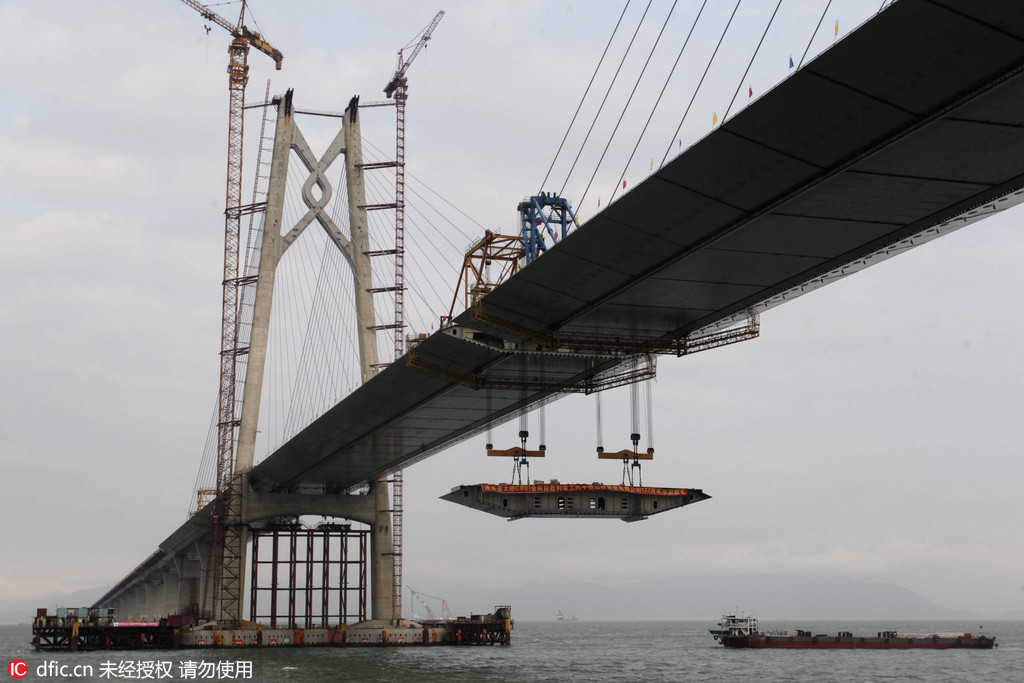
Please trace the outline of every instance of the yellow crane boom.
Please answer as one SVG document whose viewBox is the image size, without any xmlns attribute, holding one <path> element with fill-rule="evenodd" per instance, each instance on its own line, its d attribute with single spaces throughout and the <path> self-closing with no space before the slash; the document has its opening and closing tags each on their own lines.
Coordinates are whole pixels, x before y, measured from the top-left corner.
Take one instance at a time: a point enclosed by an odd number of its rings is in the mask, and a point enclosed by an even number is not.
<svg viewBox="0 0 1024 683">
<path fill-rule="evenodd" d="M 242 23 L 245 9 L 245 2 L 242 3 L 242 10 L 237 25 L 233 25 L 226 19 L 215 13 L 207 6 L 194 0 L 180 0 L 185 4 L 195 10 L 206 19 L 220 26 L 237 38 L 242 38 L 249 44 L 273 59 L 277 70 L 282 69 L 283 54 L 271 45 L 257 32 L 251 31 Z"/>
</svg>

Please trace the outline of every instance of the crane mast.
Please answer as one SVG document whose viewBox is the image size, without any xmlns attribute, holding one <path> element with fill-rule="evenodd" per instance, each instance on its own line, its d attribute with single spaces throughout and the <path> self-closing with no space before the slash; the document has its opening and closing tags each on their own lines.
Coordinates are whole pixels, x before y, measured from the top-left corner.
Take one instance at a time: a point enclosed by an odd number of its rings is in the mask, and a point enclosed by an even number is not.
<svg viewBox="0 0 1024 683">
<path fill-rule="evenodd" d="M 404 234 L 405 122 L 405 107 L 408 89 L 406 74 L 411 64 L 430 39 L 433 31 L 446 13 L 442 10 L 438 12 L 426 29 L 409 57 L 403 61 L 403 50 L 398 52 L 398 65 L 392 80 L 383 88 L 386 96 L 395 100 L 396 108 L 396 171 L 395 190 L 396 196 L 395 239 L 395 296 L 394 357 L 395 361 L 403 354 L 404 334 Z"/>
<path fill-rule="evenodd" d="M 405 74 L 416 57 L 430 39 L 433 31 L 446 13 L 441 9 L 424 31 L 419 41 L 408 58 L 403 61 L 403 51 L 399 50 L 397 71 L 384 89 L 386 96 L 396 101 L 395 217 L 394 336 L 394 351 L 393 360 L 397 361 L 403 353 L 404 339 L 404 272 L 405 158 L 405 105 L 407 98 L 408 82 Z M 397 469 L 392 476 L 392 523 L 394 568 L 392 592 L 393 608 L 393 620 L 400 620 L 402 612 L 402 544 L 403 522 L 403 472 Z"/>
<path fill-rule="evenodd" d="M 213 527 L 212 574 L 204 589 L 204 605 L 212 583 L 212 618 L 219 622 L 237 624 L 241 619 L 243 572 L 248 531 L 241 526 L 241 505 L 238 472 L 234 471 L 235 431 L 239 423 L 235 415 L 236 399 L 235 392 L 237 358 L 247 350 L 239 347 L 238 318 L 240 222 L 242 214 L 253 212 L 255 208 L 241 206 L 245 89 L 248 79 L 247 56 L 251 45 L 272 58 L 279 71 L 284 55 L 243 24 L 247 2 L 243 0 L 238 22 L 233 24 L 195 0 L 180 0 L 209 20 L 227 30 L 233 37 L 229 50 L 229 110 L 222 310 L 222 337 L 220 353 L 220 376 L 217 424 L 218 428 L 215 506 L 211 521 Z"/>
</svg>

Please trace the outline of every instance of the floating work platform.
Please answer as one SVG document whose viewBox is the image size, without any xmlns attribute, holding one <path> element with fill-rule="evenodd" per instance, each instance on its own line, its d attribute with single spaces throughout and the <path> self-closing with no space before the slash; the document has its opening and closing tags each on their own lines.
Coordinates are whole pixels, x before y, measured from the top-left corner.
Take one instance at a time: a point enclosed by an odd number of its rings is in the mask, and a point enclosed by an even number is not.
<svg viewBox="0 0 1024 683">
<path fill-rule="evenodd" d="M 39 608 L 33 623 L 33 645 L 36 650 L 66 650 L 70 651 L 106 649 L 170 649 L 179 647 L 180 629 L 173 627 L 167 619 L 153 622 L 129 621 L 117 622 L 113 610 L 102 608 L 58 608 L 56 614 L 50 615 L 46 608 Z"/>
<path fill-rule="evenodd" d="M 537 482 L 528 485 L 498 484 L 457 485 L 441 499 L 507 518 L 510 521 L 527 517 L 558 518 L 617 518 L 627 522 L 643 520 L 653 515 L 711 498 L 700 489 L 594 484 L 562 484 L 555 479 L 549 483 Z"/>
<path fill-rule="evenodd" d="M 219 628 L 210 625 L 191 628 L 172 625 L 175 621 L 174 617 L 156 622 L 118 622 L 86 614 L 85 608 L 70 615 L 49 616 L 41 608 L 33 625 L 33 644 L 36 650 L 59 651 L 118 649 L 167 649 L 190 648 L 347 646 L 464 645 L 510 645 L 513 623 L 510 606 L 497 606 L 493 613 L 443 620 L 413 621 L 368 621 L 328 628 L 273 628 L 247 621 L 238 629 Z"/>
</svg>

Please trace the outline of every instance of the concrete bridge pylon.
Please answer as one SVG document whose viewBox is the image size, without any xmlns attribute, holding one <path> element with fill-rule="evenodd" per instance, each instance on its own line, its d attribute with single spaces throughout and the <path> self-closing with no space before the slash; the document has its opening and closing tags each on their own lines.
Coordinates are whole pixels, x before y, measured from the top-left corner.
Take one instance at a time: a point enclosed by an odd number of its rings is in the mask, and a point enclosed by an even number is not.
<svg viewBox="0 0 1024 683">
<path fill-rule="evenodd" d="M 370 562 L 371 618 L 389 621 L 392 617 L 394 561 L 390 505 L 386 477 L 375 482 L 368 496 L 323 496 L 285 492 L 255 492 L 246 480 L 253 466 L 277 268 L 284 253 L 315 220 L 346 259 L 352 271 L 361 381 L 366 382 L 379 368 L 376 339 L 369 232 L 366 210 L 358 97 L 352 98 L 342 119 L 342 126 L 321 158 L 314 155 L 296 122 L 291 89 L 277 102 L 277 117 L 253 313 L 253 318 L 244 385 L 234 471 L 239 499 L 239 518 L 224 521 L 245 528 L 249 523 L 280 514 L 327 514 L 370 524 Z M 347 237 L 326 211 L 334 191 L 327 177 L 327 170 L 340 155 L 344 155 L 350 229 Z M 290 161 L 293 152 L 309 174 L 300 191 L 308 211 L 292 226 L 283 226 L 283 213 Z M 222 585 L 213 589 L 242 596 L 245 592 L 244 571 L 225 573 Z M 228 534 L 239 545 L 232 550 L 245 561 L 248 533 Z M 243 615 L 224 613 L 212 615 L 218 622 L 237 623 Z"/>
</svg>

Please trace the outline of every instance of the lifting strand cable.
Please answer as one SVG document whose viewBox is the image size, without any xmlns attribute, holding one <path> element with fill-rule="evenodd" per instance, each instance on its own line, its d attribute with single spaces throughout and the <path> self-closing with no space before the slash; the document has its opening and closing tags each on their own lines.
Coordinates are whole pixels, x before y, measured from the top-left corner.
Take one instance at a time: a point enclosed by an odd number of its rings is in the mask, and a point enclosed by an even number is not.
<svg viewBox="0 0 1024 683">
<path fill-rule="evenodd" d="M 560 154 L 593 83 L 611 44 L 631 1 L 627 0 L 623 10 L 605 47 L 597 66 L 583 95 L 560 145 L 554 156 L 547 172 L 542 182 L 537 194 L 541 194 L 553 168 Z"/>
<path fill-rule="evenodd" d="M 626 455 L 623 459 L 623 485 L 633 485 L 633 475 L 632 471 L 633 467 L 639 467 L 637 456 L 638 443 L 640 438 L 639 429 L 639 414 L 638 383 L 634 381 L 630 383 L 630 401 L 631 423 L 632 432 L 630 438 L 633 448 L 633 462 L 629 463 L 628 450 Z M 630 362 L 632 374 L 636 374 L 639 364 L 638 358 L 634 357 Z"/>
<path fill-rule="evenodd" d="M 678 2 L 678 0 L 674 0 L 669 12 L 653 45 L 650 52 L 616 123 L 585 190 L 577 205 L 578 208 L 582 206 L 586 196 L 595 178 L 609 148 L 640 83 L 644 74 L 657 47 Z"/>
<path fill-rule="evenodd" d="M 728 116 L 742 86 L 746 79 L 750 69 L 768 32 L 781 5 L 782 0 L 779 0 L 775 9 L 759 41 L 744 73 L 738 85 L 730 104 L 720 122 L 724 125 Z"/>
<path fill-rule="evenodd" d="M 697 96 L 716 55 L 721 45 L 742 0 L 737 0 L 736 5 L 722 34 L 697 86 L 674 134 L 659 166 L 663 166 L 677 139 L 683 124 Z"/>
<path fill-rule="evenodd" d="M 632 432 L 630 437 L 634 444 L 634 451 L 639 435 L 639 412 L 638 389 L 638 383 L 634 381 L 630 385 L 631 421 L 631 426 Z M 633 374 L 638 370 L 638 360 L 634 358 L 631 362 Z"/>
<path fill-rule="evenodd" d="M 486 412 L 485 419 L 488 420 L 486 430 L 486 449 L 490 451 L 493 447 L 493 423 L 490 418 L 492 414 L 492 390 L 488 388 L 486 391 Z"/>
<path fill-rule="evenodd" d="M 646 404 L 647 416 L 647 451 L 650 455 L 654 453 L 653 407 L 653 400 L 652 396 L 653 390 L 653 377 L 645 381 Z"/>
<path fill-rule="evenodd" d="M 623 65 L 631 49 L 642 24 L 651 5 L 652 0 L 649 1 L 618 67 L 594 118 L 582 143 L 574 161 L 558 194 L 562 196 L 574 169 L 599 117 L 604 105 L 607 100 L 620 72 Z"/>
<path fill-rule="evenodd" d="M 596 451 L 599 454 L 604 452 L 603 445 L 603 425 L 602 414 L 601 395 L 600 391 L 595 393 L 596 403 L 596 428 L 597 442 Z"/>
<path fill-rule="evenodd" d="M 641 141 L 665 92 L 684 51 L 693 33 L 699 19 L 708 1 L 704 0 L 697 14 L 685 40 L 668 75 L 656 101 L 653 106 L 646 122 L 616 184 L 609 201 L 609 205 L 613 199 L 619 187 L 622 183 L 629 166 L 633 159 Z"/>
<path fill-rule="evenodd" d="M 529 434 L 528 427 L 528 411 L 526 407 L 526 395 L 527 359 L 524 348 L 520 354 L 520 404 L 519 435 L 521 446 L 523 450 L 522 457 L 514 457 L 513 483 L 522 484 L 522 477 L 521 466 L 526 464 L 527 470 L 527 483 L 529 483 L 529 467 L 526 455 L 526 445 Z"/>
<path fill-rule="evenodd" d="M 811 37 L 797 67 L 799 69 L 802 65 L 813 42 L 814 38 L 817 34 L 831 4 L 832 0 L 828 0 L 825 8 L 814 31 L 812 32 Z"/>
<path fill-rule="evenodd" d="M 538 421 L 539 429 L 539 446 L 538 450 L 542 451 L 546 451 L 546 433 L 545 410 L 546 402 L 540 402 Z M 542 385 L 544 381 L 544 356 L 538 356 L 538 372 L 540 379 Z"/>
</svg>

